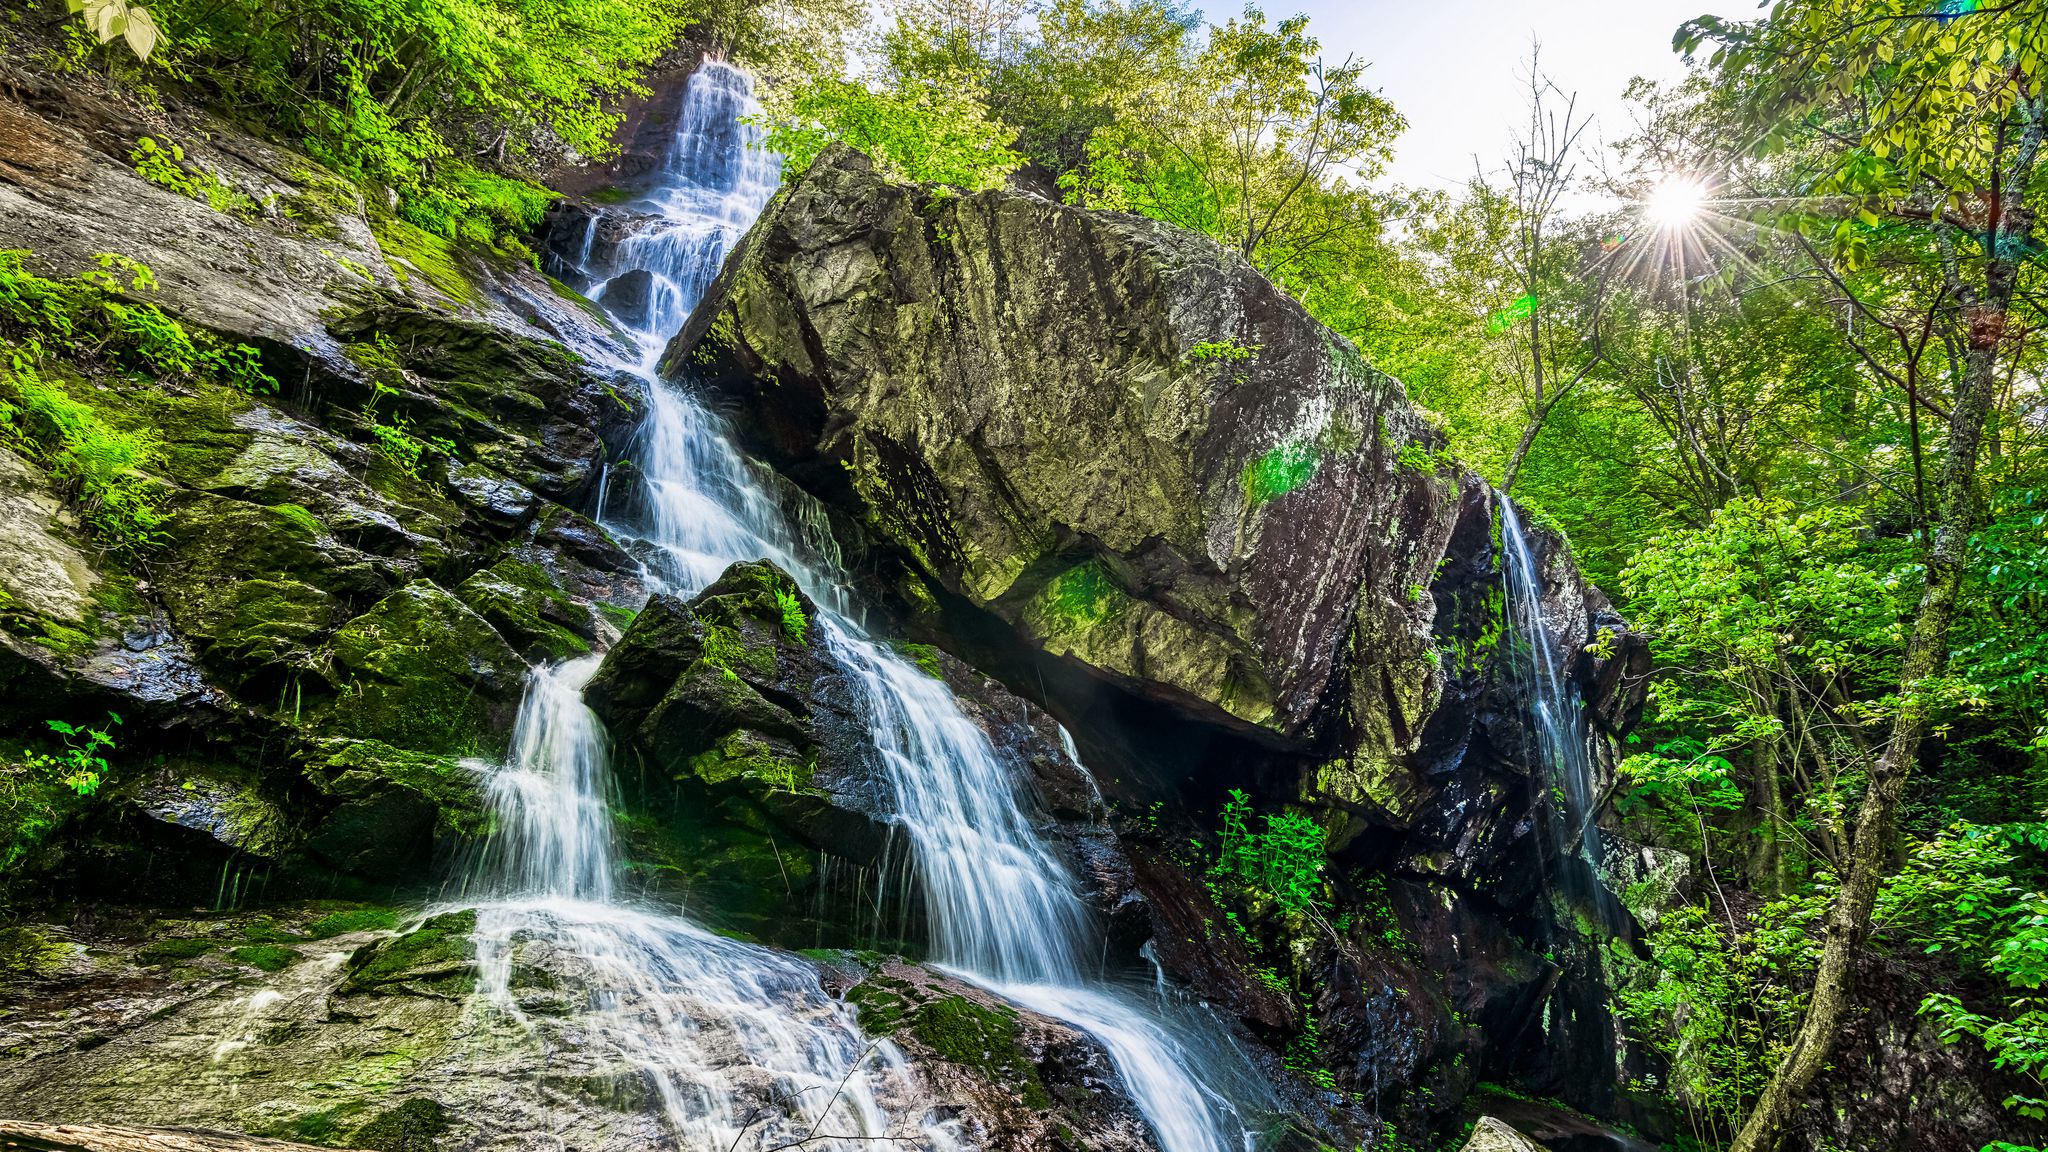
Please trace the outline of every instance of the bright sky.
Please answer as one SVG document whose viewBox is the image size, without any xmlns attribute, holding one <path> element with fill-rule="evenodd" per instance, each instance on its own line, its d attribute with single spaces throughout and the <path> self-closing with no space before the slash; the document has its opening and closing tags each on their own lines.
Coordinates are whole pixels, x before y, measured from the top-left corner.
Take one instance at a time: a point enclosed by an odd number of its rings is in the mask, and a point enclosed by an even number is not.
<svg viewBox="0 0 2048 1152">
<path fill-rule="evenodd" d="M 1541 41 L 1543 70 L 1563 91 L 1579 93 L 1579 106 L 1596 120 L 1581 142 L 1622 139 L 1633 132 L 1630 107 L 1620 96 L 1633 75 L 1672 80 L 1684 72 L 1670 45 L 1673 33 L 1685 20 L 1704 14 L 1751 19 L 1756 13 L 1755 0 L 1266 0 L 1262 6 L 1271 20 L 1304 11 L 1328 61 L 1354 54 L 1371 64 L 1366 76 L 1407 118 L 1411 127 L 1397 142 L 1391 182 L 1447 190 L 1462 186 L 1474 170 L 1474 154 L 1488 171 L 1500 168 L 1516 127 L 1526 117 L 1526 65 L 1532 41 Z M 1241 11 L 1242 0 L 1200 0 L 1199 7 L 1213 23 Z"/>
</svg>

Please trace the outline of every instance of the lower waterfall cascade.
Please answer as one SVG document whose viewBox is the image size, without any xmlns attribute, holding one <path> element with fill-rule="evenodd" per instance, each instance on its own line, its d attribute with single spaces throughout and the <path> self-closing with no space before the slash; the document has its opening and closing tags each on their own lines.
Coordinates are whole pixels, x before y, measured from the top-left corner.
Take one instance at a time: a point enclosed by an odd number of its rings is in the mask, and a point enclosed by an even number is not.
<svg viewBox="0 0 2048 1152">
<path fill-rule="evenodd" d="M 1264 1104 L 1261 1081 L 1212 1016 L 1146 983 L 1126 989 L 1097 973 L 1100 932 L 1066 868 L 1039 835 L 1003 763 L 945 686 L 870 636 L 854 615 L 823 533 L 798 531 L 708 410 L 655 375 L 662 349 L 776 186 L 777 163 L 750 122 L 752 82 L 742 70 L 710 60 L 689 78 L 672 152 L 645 204 L 656 220 L 619 243 L 609 274 L 649 273 L 644 325 L 630 329 L 639 361 L 617 363 L 643 378 L 650 400 L 636 455 L 645 489 L 639 516 L 604 522 L 648 551 L 649 581 L 660 590 L 689 596 L 736 562 L 769 559 L 790 573 L 813 599 L 827 649 L 858 686 L 925 892 L 934 965 L 1024 1007 L 1070 1024 L 1101 1043 L 1164 1152 L 1226 1152 L 1253 1147 L 1247 1101 Z M 903 1062 L 888 1043 L 868 1047 L 846 1007 L 826 996 L 810 966 L 789 956 L 722 938 L 682 918 L 623 902 L 616 893 L 605 732 L 580 697 L 600 658 L 584 657 L 532 673 L 508 762 L 486 769 L 499 829 L 477 873 L 479 947 L 485 997 L 514 1015 L 514 951 L 538 943 L 582 962 L 596 1010 L 579 1020 L 577 1043 L 603 1043 L 655 1081 L 670 1125 L 685 1148 L 732 1147 L 765 1099 L 796 1099 L 790 1113 L 753 1128 L 772 1144 L 817 1132 L 819 1146 L 835 1148 L 884 1137 L 940 1148 L 957 1145 L 957 1132 L 904 1110 Z"/>
</svg>

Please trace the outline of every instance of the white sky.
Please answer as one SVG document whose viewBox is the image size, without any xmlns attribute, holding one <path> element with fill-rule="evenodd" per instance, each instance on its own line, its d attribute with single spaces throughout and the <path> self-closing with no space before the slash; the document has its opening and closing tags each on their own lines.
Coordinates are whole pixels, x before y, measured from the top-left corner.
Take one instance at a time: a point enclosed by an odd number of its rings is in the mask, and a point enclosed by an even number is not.
<svg viewBox="0 0 2048 1152">
<path fill-rule="evenodd" d="M 1335 62 L 1352 53 L 1371 64 L 1365 76 L 1407 117 L 1411 128 L 1397 141 L 1389 182 L 1428 188 L 1456 189 L 1473 174 L 1475 153 L 1486 170 L 1499 169 L 1515 128 L 1526 117 L 1526 63 L 1532 41 L 1541 41 L 1543 69 L 1565 93 L 1578 92 L 1579 106 L 1596 120 L 1581 142 L 1621 139 L 1633 132 L 1629 106 L 1620 96 L 1633 75 L 1672 80 L 1684 72 L 1670 45 L 1673 32 L 1686 20 L 1703 14 L 1752 19 L 1756 14 L 1755 0 L 1264 0 L 1262 7 L 1272 22 L 1296 12 L 1306 13 L 1326 60 Z M 1198 0 L 1211 23 L 1241 12 L 1242 0 Z"/>
</svg>

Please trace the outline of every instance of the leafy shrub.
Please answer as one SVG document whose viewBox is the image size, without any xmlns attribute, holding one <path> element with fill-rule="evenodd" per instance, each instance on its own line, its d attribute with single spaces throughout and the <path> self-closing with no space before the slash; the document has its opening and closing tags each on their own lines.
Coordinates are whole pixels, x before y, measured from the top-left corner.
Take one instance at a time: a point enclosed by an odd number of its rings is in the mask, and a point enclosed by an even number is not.
<svg viewBox="0 0 2048 1152">
<path fill-rule="evenodd" d="M 351 180 L 396 191 L 405 218 L 450 239 L 475 239 L 487 228 L 498 243 L 531 209 L 540 191 L 516 178 L 485 176 L 459 157 L 490 156 L 503 171 L 535 170 L 565 154 L 600 159 L 612 155 L 616 116 L 605 109 L 621 96 L 643 92 L 637 74 L 671 44 L 695 11 L 685 0 L 310 0 L 281 14 L 269 0 L 156 0 L 157 15 L 168 33 L 157 63 L 232 108 L 261 111 L 280 134 L 299 140 L 314 159 Z"/>
<path fill-rule="evenodd" d="M 1239 790 L 1232 790 L 1221 814 L 1220 850 L 1217 872 L 1236 877 L 1265 891 L 1286 909 L 1301 910 L 1312 907 L 1320 892 L 1327 832 L 1309 818 L 1293 812 L 1264 815 L 1265 830 L 1254 833 L 1247 825 L 1251 810 L 1247 795 Z"/>
<path fill-rule="evenodd" d="M 51 719 L 45 721 L 47 728 L 64 738 L 65 750 L 55 755 L 31 751 L 25 763 L 31 772 L 41 771 L 57 777 L 67 787 L 81 797 L 96 794 L 110 768 L 101 751 L 114 748 L 115 743 L 108 729 L 79 727 L 64 721 Z M 122 721 L 118 714 L 108 712 L 109 727 L 121 725 Z"/>
<path fill-rule="evenodd" d="M 786 177 L 800 176 L 831 142 L 842 141 L 871 158 L 883 175 L 891 180 L 954 185 L 973 190 L 997 188 L 1024 160 L 1007 146 L 1016 132 L 990 116 L 978 82 L 965 74 L 939 78 L 918 78 L 889 89 L 878 89 L 860 81 L 820 76 L 799 88 L 771 123 L 767 145 L 782 155 Z"/>
</svg>

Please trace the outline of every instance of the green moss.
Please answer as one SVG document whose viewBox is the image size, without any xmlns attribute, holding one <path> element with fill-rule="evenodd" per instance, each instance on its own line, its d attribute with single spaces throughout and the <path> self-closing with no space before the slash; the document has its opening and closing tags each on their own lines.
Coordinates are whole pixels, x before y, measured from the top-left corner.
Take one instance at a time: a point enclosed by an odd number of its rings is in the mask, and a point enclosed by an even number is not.
<svg viewBox="0 0 2048 1152">
<path fill-rule="evenodd" d="M 18 926 L 0 929 L 0 978 L 32 976 L 61 961 L 67 953 L 65 947 L 50 941 L 40 933 L 28 927 Z"/>
<path fill-rule="evenodd" d="M 1128 605 L 1130 598 L 1099 561 L 1091 560 L 1063 572 L 1048 583 L 1041 595 L 1041 606 L 1047 615 L 1073 626 L 1088 627 L 1115 617 Z"/>
<path fill-rule="evenodd" d="M 759 734 L 744 729 L 726 734 L 714 748 L 692 757 L 688 765 L 690 774 L 707 783 L 716 784 L 742 778 L 758 779 L 778 788 L 794 791 L 809 786 L 814 766 L 797 760 Z"/>
<path fill-rule="evenodd" d="M 277 972 L 300 960 L 298 953 L 291 948 L 275 944 L 255 944 L 233 949 L 229 954 L 234 960 L 266 972 Z"/>
<path fill-rule="evenodd" d="M 449 1127 L 444 1109 L 437 1101 L 415 1097 L 381 1113 L 354 1131 L 348 1141 L 352 1147 L 380 1152 L 433 1152 L 438 1146 L 437 1138 Z"/>
<path fill-rule="evenodd" d="M 1305 441 L 1295 440 L 1279 445 L 1247 465 L 1242 475 L 1241 484 L 1246 503 L 1253 508 L 1292 492 L 1308 482 L 1314 475 L 1319 465 L 1320 453 L 1315 445 Z"/>
<path fill-rule="evenodd" d="M 315 539 L 326 534 L 325 525 L 302 505 L 294 503 L 283 503 L 270 506 L 269 510 L 288 523 L 296 527 L 309 538 Z"/>
<path fill-rule="evenodd" d="M 329 742 L 322 747 L 324 755 L 311 764 L 316 784 L 331 795 L 348 797 L 364 793 L 387 793 L 395 786 L 437 809 L 435 835 L 469 839 L 480 837 L 489 829 L 490 816 L 479 791 L 475 773 L 451 756 L 411 751 L 373 740 Z"/>
<path fill-rule="evenodd" d="M 857 1019 L 862 1030 L 870 1036 L 888 1036 L 894 1034 L 901 1026 L 913 1007 L 913 1003 L 892 987 L 896 982 L 875 976 L 856 986 L 847 993 L 846 1000 L 855 1007 Z"/>
<path fill-rule="evenodd" d="M 394 931 L 399 923 L 399 913 L 391 908 L 367 906 L 332 912 L 311 923 L 306 929 L 310 938 L 318 940 L 361 931 Z"/>
<path fill-rule="evenodd" d="M 474 978 L 474 949 L 471 939 L 477 922 L 474 909 L 431 917 L 414 931 L 395 938 L 367 945 L 351 957 L 349 974 L 341 988 L 346 993 L 389 990 L 400 984 L 425 992 L 465 995 Z"/>
<path fill-rule="evenodd" d="M 420 276 L 454 302 L 473 305 L 481 301 L 481 294 L 460 267 L 459 259 L 453 246 L 446 240 L 396 218 L 379 216 L 371 221 L 373 233 L 387 261 L 402 283 L 409 283 L 411 278 L 407 270 Z"/>
<path fill-rule="evenodd" d="M 471 576 L 455 589 L 455 594 L 531 658 L 556 662 L 588 653 L 589 645 L 565 625 L 565 621 L 587 620 L 587 614 L 539 565 L 509 557 Z"/>
<path fill-rule="evenodd" d="M 938 650 L 931 645 L 912 643 L 899 644 L 899 650 L 913 662 L 918 668 L 934 678 L 943 679 L 943 669 L 939 659 Z"/>
<path fill-rule="evenodd" d="M 136 962 L 147 965 L 167 965 L 189 960 L 213 951 L 219 947 L 220 941 L 202 938 L 170 937 L 150 942 L 136 951 L 134 957 Z"/>
<path fill-rule="evenodd" d="M 910 1023 L 910 1032 L 945 1059 L 981 1071 L 985 1076 L 1009 1086 L 1028 1107 L 1047 1108 L 1051 1101 L 1035 1067 L 1017 1045 L 1017 1020 L 1012 1010 L 983 1007 L 961 996 L 950 996 L 919 1007 Z"/>
<path fill-rule="evenodd" d="M 622 633 L 631 627 L 638 614 L 636 610 L 610 603 L 601 601 L 593 604 L 594 611 L 612 624 Z"/>
<path fill-rule="evenodd" d="M 401 588 L 337 631 L 331 642 L 340 693 L 325 722 L 338 735 L 366 738 L 425 752 L 461 755 L 500 746 L 504 735 L 494 724 L 489 696 L 508 692 L 523 680 L 525 666 L 492 626 L 450 593 L 422 579 Z"/>
</svg>

